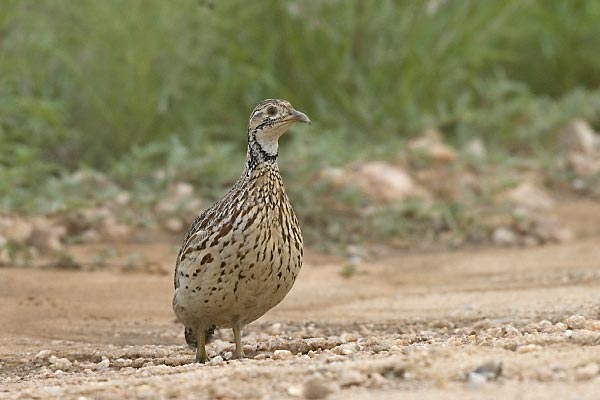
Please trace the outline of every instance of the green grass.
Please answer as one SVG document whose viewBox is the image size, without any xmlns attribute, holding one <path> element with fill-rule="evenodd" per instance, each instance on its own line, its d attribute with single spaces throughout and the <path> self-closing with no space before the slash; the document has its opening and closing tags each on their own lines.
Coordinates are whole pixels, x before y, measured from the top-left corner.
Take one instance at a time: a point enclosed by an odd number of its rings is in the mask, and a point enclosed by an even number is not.
<svg viewBox="0 0 600 400">
<path fill-rule="evenodd" d="M 596 51 L 600 29 L 600 2 L 568 0 L 447 1 L 434 12 L 428 12 L 425 1 L 360 0 L 302 1 L 267 0 L 262 2 L 179 0 L 175 4 L 159 0 L 3 0 L 0 15 L 0 209 L 55 213 L 104 195 L 69 181 L 69 172 L 83 167 L 104 172 L 119 185 L 138 194 L 143 205 L 175 179 L 193 182 L 204 197 L 215 200 L 238 175 L 244 156 L 246 120 L 255 103 L 267 97 L 287 98 L 315 122 L 313 127 L 296 131 L 282 142 L 282 170 L 290 182 L 303 182 L 302 190 L 291 188 L 303 217 L 314 227 L 325 226 L 333 234 L 346 231 L 346 223 L 338 223 L 360 199 L 350 192 L 341 194 L 348 209 L 333 212 L 325 221 L 320 216 L 331 211 L 326 188 L 312 180 L 320 168 L 371 158 L 394 158 L 407 138 L 427 127 L 438 127 L 457 145 L 475 136 L 484 138 L 494 153 L 517 152 L 525 156 L 550 150 L 560 126 L 573 117 L 583 117 L 595 124 L 600 122 L 600 52 Z M 462 212 L 448 205 L 446 224 Z M 161 182 L 152 177 L 161 169 L 167 178 Z M 388 229 L 406 232 L 401 226 Z"/>
</svg>

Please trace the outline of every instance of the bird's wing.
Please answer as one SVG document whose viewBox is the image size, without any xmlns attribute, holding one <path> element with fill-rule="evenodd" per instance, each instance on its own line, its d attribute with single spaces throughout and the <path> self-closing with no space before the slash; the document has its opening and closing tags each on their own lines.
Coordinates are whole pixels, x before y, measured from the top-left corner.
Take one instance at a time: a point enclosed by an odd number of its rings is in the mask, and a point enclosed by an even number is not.
<svg viewBox="0 0 600 400">
<path fill-rule="evenodd" d="M 184 265 L 185 255 L 194 250 L 194 247 L 208 235 L 208 231 L 206 228 L 212 216 L 211 209 L 209 208 L 200 214 L 193 222 L 185 237 L 181 248 L 177 257 L 174 278 L 174 286 L 176 290 L 179 287 L 178 272 Z"/>
</svg>

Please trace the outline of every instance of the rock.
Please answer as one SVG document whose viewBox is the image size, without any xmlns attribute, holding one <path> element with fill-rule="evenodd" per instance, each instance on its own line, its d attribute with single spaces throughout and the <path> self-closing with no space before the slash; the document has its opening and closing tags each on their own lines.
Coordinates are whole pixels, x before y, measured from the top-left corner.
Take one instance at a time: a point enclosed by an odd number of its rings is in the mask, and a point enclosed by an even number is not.
<svg viewBox="0 0 600 400">
<path fill-rule="evenodd" d="M 357 349 L 356 344 L 352 344 L 348 343 L 347 344 L 343 344 L 335 347 L 330 350 L 335 354 L 340 355 L 348 355 L 356 353 Z"/>
<path fill-rule="evenodd" d="M 178 182 L 170 187 L 169 191 L 165 197 L 156 204 L 155 209 L 160 214 L 174 215 L 174 214 L 182 216 L 185 218 L 196 215 L 201 207 L 201 201 L 194 196 L 194 189 L 191 184 L 184 182 Z"/>
<path fill-rule="evenodd" d="M 67 232 L 67 228 L 57 223 L 57 221 L 52 221 L 46 218 L 36 218 L 34 221 L 34 228 L 27 240 L 27 244 L 34 247 L 42 253 L 59 252 L 63 247 L 62 242 Z"/>
<path fill-rule="evenodd" d="M 386 203 L 408 198 L 431 199 L 430 194 L 422 187 L 416 184 L 407 172 L 401 168 L 386 162 L 376 161 L 371 162 L 367 162 L 354 168 L 346 170 L 338 169 L 329 169 L 322 172 L 322 175 L 334 185 L 338 187 L 351 186 L 355 186 L 361 190 L 361 192 L 374 201 Z"/>
<path fill-rule="evenodd" d="M 600 331 L 600 320 L 587 320 L 585 325 L 585 329 L 592 331 Z"/>
<path fill-rule="evenodd" d="M 45 350 L 47 349 L 39 351 L 36 355 L 35 355 L 33 359 L 36 360 L 46 360 L 52 355 L 50 350 Z"/>
<path fill-rule="evenodd" d="M 516 245 L 519 241 L 519 237 L 512 229 L 501 227 L 494 229 L 492 236 L 492 240 L 494 244 L 505 246 L 508 245 Z"/>
<path fill-rule="evenodd" d="M 521 335 L 520 331 L 511 325 L 508 325 L 504 327 L 503 332 L 503 336 L 506 337 L 516 337 L 521 336 Z"/>
<path fill-rule="evenodd" d="M 517 353 L 527 353 L 537 351 L 542 349 L 543 348 L 539 345 L 535 344 L 528 344 L 520 346 L 516 349 Z"/>
<path fill-rule="evenodd" d="M 123 206 L 129 204 L 130 200 L 131 197 L 129 193 L 125 191 L 120 191 L 114 198 L 115 203 L 121 206 Z"/>
<path fill-rule="evenodd" d="M 292 358 L 293 356 L 290 350 L 275 350 L 273 353 L 272 359 L 275 360 L 287 360 Z"/>
<path fill-rule="evenodd" d="M 323 378 L 317 377 L 313 377 L 306 380 L 303 385 L 303 394 L 306 399 L 323 399 L 336 390 L 333 385 L 327 383 Z"/>
<path fill-rule="evenodd" d="M 287 394 L 293 397 L 298 397 L 302 396 L 303 392 L 303 390 L 302 386 L 296 385 L 292 385 L 287 388 Z"/>
<path fill-rule="evenodd" d="M 274 323 L 268 328 L 268 333 L 275 336 L 277 335 L 281 335 L 282 333 L 282 324 L 278 322 Z"/>
<path fill-rule="evenodd" d="M 220 356 L 218 355 L 214 357 L 209 361 L 209 364 L 214 365 L 220 365 L 224 363 L 224 359 Z"/>
<path fill-rule="evenodd" d="M 359 386 L 365 382 L 367 378 L 366 375 L 356 370 L 346 370 L 348 369 L 342 371 L 338 377 L 338 382 L 341 387 Z"/>
<path fill-rule="evenodd" d="M 600 157 L 594 157 L 588 154 L 572 152 L 567 155 L 565 159 L 567 168 L 574 172 L 578 177 L 584 178 L 592 176 L 600 171 Z"/>
<path fill-rule="evenodd" d="M 452 162 L 457 158 L 456 151 L 452 148 L 443 143 L 443 138 L 441 133 L 435 129 L 428 129 L 420 137 L 410 140 L 407 145 L 407 148 L 413 152 L 421 154 L 434 161 L 446 163 Z"/>
<path fill-rule="evenodd" d="M 575 330 L 578 329 L 584 329 L 586 326 L 586 318 L 582 315 L 570 315 L 565 322 L 569 329 Z"/>
<path fill-rule="evenodd" d="M 102 371 L 108 369 L 110 365 L 110 360 L 107 358 L 102 358 L 104 359 L 95 365 L 95 369 L 98 371 Z"/>
<path fill-rule="evenodd" d="M 554 204 L 554 200 L 544 189 L 540 188 L 529 182 L 523 182 L 515 188 L 510 190 L 506 194 L 506 199 L 516 206 L 528 208 L 534 210 L 541 210 L 551 208 Z"/>
<path fill-rule="evenodd" d="M 577 380 L 588 380 L 593 378 L 599 375 L 600 371 L 600 366 L 596 363 L 591 363 L 580 367 L 575 370 L 575 376 Z"/>
<path fill-rule="evenodd" d="M 383 162 L 369 162 L 360 166 L 356 172 L 355 181 L 361 188 L 364 193 L 376 201 L 390 202 L 410 198 L 414 198 L 429 199 L 430 195 L 413 181 L 409 174 L 402 169 L 391 164 Z"/>
<path fill-rule="evenodd" d="M 554 325 L 554 330 L 557 332 L 564 332 L 568 329 L 566 325 L 567 324 L 561 323 L 563 322 L 559 322 Z"/>
<path fill-rule="evenodd" d="M 357 342 L 359 338 L 357 334 L 355 333 L 343 333 L 340 335 L 340 339 L 342 343 L 346 343 Z"/>
<path fill-rule="evenodd" d="M 0 216 L 0 233 L 6 241 L 13 243 L 24 243 L 30 236 L 34 229 L 34 227 L 32 223 L 24 219 L 19 217 L 5 216 Z"/>
<path fill-rule="evenodd" d="M 574 234 L 572 230 L 562 224 L 562 222 L 555 217 L 549 216 L 538 216 L 534 218 L 533 233 L 544 242 L 561 243 L 573 240 Z"/>
<path fill-rule="evenodd" d="M 477 159 L 484 159 L 487 155 L 487 151 L 484 142 L 479 138 L 475 138 L 466 143 L 461 151 L 467 155 Z"/>
<path fill-rule="evenodd" d="M 59 358 L 55 356 L 51 355 L 53 356 L 50 356 L 49 361 L 55 372 L 55 374 L 57 370 L 67 371 L 68 370 L 72 367 L 72 362 L 66 358 Z"/>
<path fill-rule="evenodd" d="M 184 223 L 183 222 L 180 218 L 174 217 L 170 217 L 165 220 L 163 224 L 165 228 L 169 231 L 173 233 L 177 233 L 183 231 L 184 227 Z"/>
<path fill-rule="evenodd" d="M 476 389 L 482 386 L 486 383 L 487 383 L 487 379 L 485 375 L 477 373 L 472 372 L 467 375 L 466 385 L 471 389 Z"/>
<path fill-rule="evenodd" d="M 484 376 L 487 381 L 496 380 L 502 373 L 503 362 L 500 360 L 491 360 L 481 365 L 474 370 L 473 373 L 479 374 Z"/>
<path fill-rule="evenodd" d="M 600 136 L 596 134 L 590 125 L 585 120 L 579 119 L 573 119 L 563 130 L 561 134 L 561 144 L 564 150 L 578 152 L 586 154 L 592 154 L 600 148 Z"/>
</svg>

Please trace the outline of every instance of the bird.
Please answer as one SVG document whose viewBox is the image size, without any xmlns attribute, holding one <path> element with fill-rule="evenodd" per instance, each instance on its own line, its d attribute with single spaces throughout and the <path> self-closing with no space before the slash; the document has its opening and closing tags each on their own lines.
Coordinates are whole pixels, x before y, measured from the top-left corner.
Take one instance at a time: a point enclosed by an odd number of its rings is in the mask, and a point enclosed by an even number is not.
<svg viewBox="0 0 600 400">
<path fill-rule="evenodd" d="M 203 211 L 191 224 L 177 257 L 174 278 L 173 309 L 178 320 L 183 324 L 186 341 L 191 347 L 196 347 L 196 361 L 200 363 L 208 362 L 205 345 L 217 328 L 232 328 L 235 340 L 234 358 L 244 358 L 241 340 L 242 329 L 282 301 L 292 287 L 302 266 L 303 254 L 303 239 L 299 223 L 285 190 L 277 162 L 279 138 L 296 122 L 312 124 L 307 115 L 294 109 L 288 100 L 266 99 L 258 104 L 250 115 L 247 132 L 248 140 L 246 160 L 242 174 L 222 199 Z"/>
</svg>

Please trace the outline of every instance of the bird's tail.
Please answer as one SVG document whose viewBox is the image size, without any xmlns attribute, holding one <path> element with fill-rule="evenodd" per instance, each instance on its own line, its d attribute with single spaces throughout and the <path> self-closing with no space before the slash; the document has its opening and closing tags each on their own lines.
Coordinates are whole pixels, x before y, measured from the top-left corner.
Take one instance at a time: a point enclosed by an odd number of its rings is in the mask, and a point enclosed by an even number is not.
<svg viewBox="0 0 600 400">
<path fill-rule="evenodd" d="M 198 346 L 198 341 L 196 336 L 194 333 L 193 329 L 188 327 L 185 327 L 184 333 L 186 342 L 190 348 L 197 348 Z M 213 338 L 216 328 L 216 326 L 211 326 L 206 332 L 206 343 L 209 343 Z"/>
</svg>

